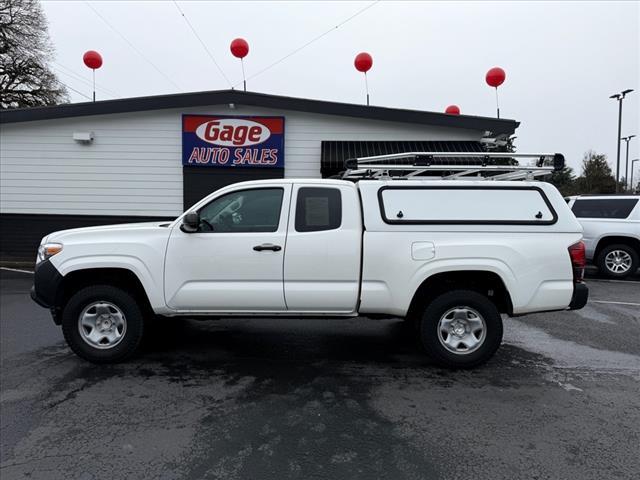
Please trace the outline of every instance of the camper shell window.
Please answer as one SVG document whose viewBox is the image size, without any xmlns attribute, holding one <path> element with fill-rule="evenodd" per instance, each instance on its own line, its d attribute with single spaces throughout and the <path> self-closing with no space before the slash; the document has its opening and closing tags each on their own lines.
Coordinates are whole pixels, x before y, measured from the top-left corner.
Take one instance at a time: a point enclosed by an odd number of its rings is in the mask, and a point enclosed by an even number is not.
<svg viewBox="0 0 640 480">
<path fill-rule="evenodd" d="M 386 186 L 377 191 L 382 219 L 389 224 L 440 224 L 495 225 L 550 225 L 556 223 L 557 215 L 543 190 L 537 187 L 469 186 Z"/>
</svg>

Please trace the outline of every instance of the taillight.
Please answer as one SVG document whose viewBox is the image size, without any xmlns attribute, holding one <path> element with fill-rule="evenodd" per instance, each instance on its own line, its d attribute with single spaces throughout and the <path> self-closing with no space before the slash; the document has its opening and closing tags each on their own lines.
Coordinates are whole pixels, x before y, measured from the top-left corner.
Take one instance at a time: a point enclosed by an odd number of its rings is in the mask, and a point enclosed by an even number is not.
<svg viewBox="0 0 640 480">
<path fill-rule="evenodd" d="M 586 257 L 585 246 L 584 242 L 580 241 L 568 247 L 568 249 L 572 265 L 574 282 L 578 283 L 583 281 L 585 265 L 586 265 Z"/>
</svg>

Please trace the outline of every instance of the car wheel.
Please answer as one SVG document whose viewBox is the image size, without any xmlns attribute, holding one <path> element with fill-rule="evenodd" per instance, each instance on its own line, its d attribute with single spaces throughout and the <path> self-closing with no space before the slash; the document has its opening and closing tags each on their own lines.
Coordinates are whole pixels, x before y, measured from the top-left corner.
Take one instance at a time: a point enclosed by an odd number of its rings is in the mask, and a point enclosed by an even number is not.
<svg viewBox="0 0 640 480">
<path fill-rule="evenodd" d="M 438 365 L 450 368 L 469 368 L 477 366 L 489 360 L 494 354 L 501 343 L 503 332 L 502 319 L 495 305 L 485 296 L 474 291 L 466 290 L 455 290 L 443 294 L 434 299 L 426 308 L 422 317 L 420 327 L 420 333 L 421 341 L 427 353 Z"/>
<path fill-rule="evenodd" d="M 116 287 L 108 285 L 97 285 L 84 288 L 73 295 L 64 308 L 62 315 L 62 328 L 65 339 L 70 348 L 80 357 L 94 363 L 113 363 L 121 361 L 133 355 L 140 343 L 143 335 L 144 323 L 142 312 L 135 299 L 128 293 Z"/>
<path fill-rule="evenodd" d="M 638 254 L 631 246 L 624 244 L 614 244 L 606 247 L 601 250 L 598 256 L 597 263 L 598 268 L 601 273 L 612 278 L 623 278 L 635 273 L 638 267 Z"/>
</svg>

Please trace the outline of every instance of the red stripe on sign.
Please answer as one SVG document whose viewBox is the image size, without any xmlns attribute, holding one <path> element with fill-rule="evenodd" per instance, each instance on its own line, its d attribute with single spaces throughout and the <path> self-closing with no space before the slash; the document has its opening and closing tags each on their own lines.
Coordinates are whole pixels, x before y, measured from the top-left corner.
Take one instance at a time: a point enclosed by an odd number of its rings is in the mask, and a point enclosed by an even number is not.
<svg viewBox="0 0 640 480">
<path fill-rule="evenodd" d="M 210 116 L 183 116 L 183 132 L 195 132 L 198 126 L 208 121 L 216 119 L 220 117 Z"/>
<path fill-rule="evenodd" d="M 284 118 L 276 118 L 254 117 L 249 117 L 246 119 L 251 120 L 266 126 L 270 130 L 272 134 L 279 134 L 283 133 L 284 129 Z"/>
<path fill-rule="evenodd" d="M 221 119 L 230 119 L 234 118 L 254 121 L 267 127 L 272 134 L 282 134 L 284 131 L 284 119 L 282 118 L 259 117 L 247 116 L 212 116 L 190 115 L 185 115 L 183 118 L 183 132 L 195 132 L 200 125 L 209 121 Z"/>
</svg>

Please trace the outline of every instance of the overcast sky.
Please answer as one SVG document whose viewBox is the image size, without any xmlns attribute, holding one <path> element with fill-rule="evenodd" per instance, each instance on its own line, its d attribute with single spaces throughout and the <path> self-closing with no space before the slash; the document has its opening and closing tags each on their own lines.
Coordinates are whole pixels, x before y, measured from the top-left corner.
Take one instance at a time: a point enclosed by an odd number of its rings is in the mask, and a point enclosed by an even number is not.
<svg viewBox="0 0 640 480">
<path fill-rule="evenodd" d="M 364 101 L 364 79 L 353 67 L 354 56 L 361 51 L 371 52 L 375 63 L 368 76 L 373 105 L 438 111 L 455 102 L 466 115 L 496 116 L 494 91 L 485 84 L 484 75 L 491 66 L 500 66 L 507 71 L 507 80 L 499 90 L 502 117 L 520 120 L 516 143 L 519 151 L 562 151 L 570 165 L 578 169 L 584 152 L 590 149 L 607 154 L 611 164 L 615 164 L 617 127 L 617 103 L 608 96 L 627 88 L 637 89 L 625 99 L 622 136 L 640 133 L 640 10 L 638 2 L 591 1 L 545 2 L 438 2 L 400 1 L 360 2 L 181 1 L 177 2 L 232 84 L 242 81 L 240 62 L 229 54 L 229 41 L 238 36 L 248 39 L 251 50 L 244 63 L 249 77 L 370 5 L 374 5 L 284 61 L 249 80 L 248 89 L 253 91 L 356 103 Z M 56 56 L 54 67 L 64 83 L 90 97 L 91 86 L 76 77 L 92 78 L 82 62 L 82 54 L 92 48 L 103 54 L 104 66 L 97 71 L 98 99 L 230 88 L 189 27 L 172 1 L 86 2 L 43 1 Z M 639 157 L 638 138 L 631 142 L 630 159 Z M 91 7 L 128 40 L 133 47 L 112 30 Z M 73 103 L 87 99 L 70 90 Z M 624 164 L 624 142 L 621 157 Z"/>
</svg>

